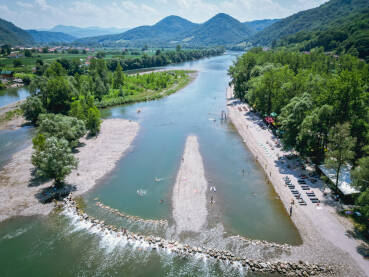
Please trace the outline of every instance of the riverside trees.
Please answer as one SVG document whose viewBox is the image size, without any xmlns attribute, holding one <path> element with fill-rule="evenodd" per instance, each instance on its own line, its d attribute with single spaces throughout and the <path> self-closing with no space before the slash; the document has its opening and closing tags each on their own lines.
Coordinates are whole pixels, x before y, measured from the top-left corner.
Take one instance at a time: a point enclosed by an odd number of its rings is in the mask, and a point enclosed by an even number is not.
<svg viewBox="0 0 369 277">
<path fill-rule="evenodd" d="M 318 163 L 327 162 L 338 174 L 343 164 L 348 163 L 354 166 L 353 174 L 354 180 L 361 192 L 357 202 L 363 213 L 369 216 L 369 153 L 368 149 L 369 141 L 369 65 L 355 57 L 348 55 L 338 57 L 325 53 L 320 49 L 315 49 L 307 53 L 301 53 L 284 50 L 264 51 L 260 48 L 254 48 L 239 58 L 229 70 L 235 90 L 235 96 L 247 102 L 263 115 L 273 113 L 277 113 L 276 125 L 281 132 L 282 138 L 286 145 L 296 149 L 304 156 L 310 157 Z"/>
</svg>

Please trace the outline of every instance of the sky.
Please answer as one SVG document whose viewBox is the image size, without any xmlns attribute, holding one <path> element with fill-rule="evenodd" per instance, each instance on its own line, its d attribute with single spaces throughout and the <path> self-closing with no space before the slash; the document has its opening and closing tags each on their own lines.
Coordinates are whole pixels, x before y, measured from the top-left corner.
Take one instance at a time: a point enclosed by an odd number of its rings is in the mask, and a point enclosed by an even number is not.
<svg viewBox="0 0 369 277">
<path fill-rule="evenodd" d="M 300 11 L 316 7 L 328 1 L 326 0 L 79 0 L 75 1 L 71 0 L 0 0 L 0 18 L 7 20 L 24 29 L 48 29 L 53 27 L 58 24 L 85 27 L 92 26 L 107 27 L 130 28 L 142 25 L 150 25 L 154 24 L 163 18 L 170 15 L 178 15 L 196 23 L 200 23 L 204 22 L 216 14 L 221 12 L 229 14 L 242 22 L 259 19 L 280 18 L 286 17 Z"/>
</svg>

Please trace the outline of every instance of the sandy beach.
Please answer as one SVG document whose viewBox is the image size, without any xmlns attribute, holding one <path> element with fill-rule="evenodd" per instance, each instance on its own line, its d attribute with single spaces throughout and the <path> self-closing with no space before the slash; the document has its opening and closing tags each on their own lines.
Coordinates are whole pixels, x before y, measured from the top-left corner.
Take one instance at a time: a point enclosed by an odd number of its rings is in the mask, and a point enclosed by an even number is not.
<svg viewBox="0 0 369 277">
<path fill-rule="evenodd" d="M 207 185 L 207 181 L 204 174 L 204 167 L 202 158 L 199 149 L 199 144 L 196 136 L 189 136 L 186 141 L 184 152 L 183 154 L 180 168 L 178 172 L 172 195 L 173 215 L 176 226 L 176 233 L 179 234 L 182 232 L 198 232 L 206 225 L 208 211 L 207 210 L 207 202 L 206 197 Z"/>
<path fill-rule="evenodd" d="M 140 128 L 137 123 L 121 119 L 108 119 L 103 121 L 100 133 L 97 138 L 81 138 L 82 147 L 78 148 L 79 152 L 75 154 L 79 161 L 78 169 L 73 171 L 66 179 L 67 184 L 76 187 L 76 191 L 72 192 L 75 197 L 86 192 L 95 186 L 98 180 L 108 173 L 114 168 L 116 163 L 130 146 Z M 12 159 L 3 169 L 0 173 L 0 222 L 13 216 L 47 215 L 53 208 L 54 204 L 44 204 L 40 203 L 39 198 L 40 192 L 51 185 L 51 182 L 39 183 L 34 181 L 31 173 L 33 169 L 31 162 L 31 157 L 33 150 L 31 145 L 15 154 Z"/>
<path fill-rule="evenodd" d="M 290 257 L 284 257 L 287 259 L 300 259 L 313 262 L 317 260 L 341 265 L 342 271 L 340 276 L 369 276 L 369 261 L 364 259 L 358 252 L 358 249 L 363 246 L 361 241 L 355 239 L 348 234 L 352 231 L 349 227 L 351 224 L 342 218 L 338 218 L 335 208 L 334 201 L 327 197 L 324 197 L 319 182 L 310 188 L 321 201 L 320 205 L 314 204 L 307 199 L 306 195 L 303 196 L 307 204 L 306 206 L 299 206 L 296 200 L 293 206 L 292 219 L 301 234 L 303 241 L 301 246 L 293 247 Z M 246 104 L 239 101 L 233 98 L 233 89 L 228 87 L 227 92 L 228 107 L 229 117 L 243 139 L 245 143 L 265 172 L 284 205 L 287 211 L 289 211 L 291 200 L 293 197 L 288 187 L 286 187 L 283 181 L 283 177 L 287 176 L 296 184 L 300 172 L 296 169 L 286 167 L 288 162 L 280 163 L 277 158 L 288 153 L 273 145 L 273 134 L 267 129 L 262 129 L 257 123 L 261 121 L 254 113 L 250 113 L 250 107 Z"/>
</svg>

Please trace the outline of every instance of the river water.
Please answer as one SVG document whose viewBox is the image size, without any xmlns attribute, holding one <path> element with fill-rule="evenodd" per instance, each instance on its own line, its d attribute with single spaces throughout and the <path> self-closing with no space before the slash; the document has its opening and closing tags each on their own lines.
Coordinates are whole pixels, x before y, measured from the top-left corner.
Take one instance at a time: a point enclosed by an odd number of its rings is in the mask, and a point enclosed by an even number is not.
<svg viewBox="0 0 369 277">
<path fill-rule="evenodd" d="M 237 56 L 230 53 L 222 56 L 205 59 L 176 66 L 176 68 L 194 69 L 198 71 L 198 76 L 195 81 L 179 92 L 160 100 L 110 108 L 103 111 L 103 118 L 124 118 L 136 121 L 140 124 L 140 131 L 131 148 L 113 171 L 102 179 L 97 186 L 84 197 L 87 212 L 108 222 L 142 234 L 155 234 L 169 239 L 173 238 L 207 247 L 227 247 L 226 237 L 236 235 L 282 243 L 299 244 L 301 239 L 272 187 L 265 182 L 265 175 L 256 163 L 230 122 L 219 121 L 221 112 L 226 109 L 225 91 L 229 81 L 227 70 Z M 67 216 L 54 214 L 46 218 L 37 217 L 14 218 L 0 224 L 0 276 L 224 276 L 237 276 L 244 274 L 240 270 L 223 264 L 194 258 L 182 258 L 171 254 L 151 251 L 142 247 L 123 244 L 108 236 L 91 233 Z M 186 137 L 191 134 L 198 136 L 208 182 L 217 189 L 215 196 L 215 205 L 209 205 L 208 225 L 201 234 L 189 234 L 180 238 L 174 237 L 171 213 L 171 193 L 184 148 Z M 169 227 L 162 227 L 130 223 L 102 210 L 95 205 L 96 197 L 105 204 L 126 213 L 148 219 L 168 219 Z M 18 137 L 17 148 L 24 142 L 29 142 L 30 130 L 22 129 L 0 134 L 0 152 L 5 163 L 13 151 L 11 147 L 6 148 L 6 144 Z M 139 108 L 142 112 L 136 113 Z"/>
<path fill-rule="evenodd" d="M 28 97 L 30 94 L 27 88 L 28 87 L 23 87 L 19 88 L 9 88 L 2 90 L 0 90 L 0 108 L 7 105 L 17 101 L 22 100 Z"/>
</svg>

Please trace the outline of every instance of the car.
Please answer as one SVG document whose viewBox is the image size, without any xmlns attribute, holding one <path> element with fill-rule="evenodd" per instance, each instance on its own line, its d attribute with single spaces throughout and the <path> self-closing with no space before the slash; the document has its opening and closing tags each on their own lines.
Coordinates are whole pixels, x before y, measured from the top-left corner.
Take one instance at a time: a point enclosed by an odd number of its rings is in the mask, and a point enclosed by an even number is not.
<svg viewBox="0 0 369 277">
<path fill-rule="evenodd" d="M 299 179 L 298 182 L 300 184 L 306 184 L 306 181 L 304 180 Z"/>
</svg>

